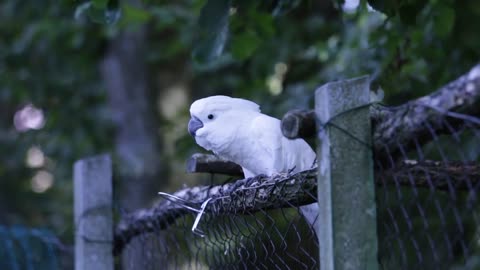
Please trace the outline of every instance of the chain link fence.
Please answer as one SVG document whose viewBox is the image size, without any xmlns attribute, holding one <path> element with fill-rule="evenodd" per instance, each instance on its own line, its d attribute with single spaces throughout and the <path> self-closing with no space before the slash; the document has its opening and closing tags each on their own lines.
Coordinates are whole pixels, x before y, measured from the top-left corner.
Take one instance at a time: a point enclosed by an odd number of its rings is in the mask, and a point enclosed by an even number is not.
<svg viewBox="0 0 480 270">
<path fill-rule="evenodd" d="M 376 160 L 376 172 L 378 185 L 376 190 L 378 218 L 379 259 L 383 269 L 480 269 L 480 252 L 479 209 L 478 196 L 480 185 L 480 119 L 466 115 L 446 113 L 437 113 L 441 115 L 440 122 L 435 123 L 427 122 L 421 123 L 428 132 L 423 138 L 417 137 L 409 144 L 400 143 L 386 149 L 387 159 Z M 441 133 L 436 127 L 442 127 Z"/>
<path fill-rule="evenodd" d="M 0 269 L 13 270 L 50 270 L 61 269 L 61 266 L 65 265 L 59 254 L 65 251 L 59 249 L 63 246 L 54 235 L 53 233 L 47 230 L 27 228 L 28 227 L 14 226 L 10 227 L 0 226 Z"/>
<path fill-rule="evenodd" d="M 227 214 L 206 214 L 202 217 L 200 226 L 203 236 L 191 231 L 195 218 L 191 213 L 177 219 L 170 225 L 169 229 L 161 230 L 137 237 L 135 243 L 126 247 L 124 251 L 122 260 L 127 269 L 288 269 L 313 269 L 318 268 L 318 244 L 314 232 L 304 221 L 296 208 L 260 211 L 254 214 L 243 214 L 239 215 Z M 141 261 L 136 257 L 141 256 Z"/>
<path fill-rule="evenodd" d="M 335 130 L 336 134 L 360 145 L 372 159 L 372 179 L 359 179 L 375 185 L 375 209 L 364 209 L 359 198 L 331 193 L 332 202 L 343 196 L 351 209 L 338 208 L 334 202 L 331 210 L 333 225 L 326 224 L 321 209 L 317 227 L 308 224 L 302 215 L 301 206 L 317 202 L 317 191 L 317 176 L 322 175 L 322 163 L 316 168 L 295 174 L 283 173 L 269 177 L 262 175 L 251 178 L 229 182 L 216 186 L 201 186 L 182 189 L 172 194 L 160 193 L 163 199 L 153 207 L 122 215 L 114 230 L 112 248 L 117 263 L 124 269 L 319 269 L 326 264 L 318 254 L 329 254 L 321 249 L 332 244 L 332 261 L 346 269 L 345 262 L 335 261 L 341 258 L 372 256 L 375 261 L 371 269 L 480 269 L 480 231 L 478 193 L 480 182 L 480 117 L 480 89 L 480 65 L 470 72 L 430 95 L 394 108 L 389 108 L 373 103 L 341 111 L 320 125 L 321 129 Z M 359 237 L 356 220 L 350 218 L 354 215 L 375 217 L 371 230 L 375 236 L 372 242 L 351 250 L 359 253 L 344 254 Z M 195 160 L 192 172 L 231 171 L 233 175 L 240 173 L 237 165 L 210 158 Z M 366 110 L 373 123 L 371 130 L 372 140 L 357 135 L 355 131 L 360 122 L 332 120 L 341 114 L 347 121 L 360 114 L 357 109 Z M 319 127 L 314 113 L 296 113 L 298 122 L 296 134 L 319 136 L 318 144 L 325 143 L 322 132 L 303 130 L 302 126 Z M 338 156 L 341 146 L 329 139 L 332 156 Z M 331 185 L 350 185 L 349 179 L 331 179 Z M 348 163 L 336 171 L 348 170 L 356 166 Z M 326 226 L 333 226 L 329 236 L 323 230 Z M 363 229 L 366 224 L 360 218 L 357 225 Z M 319 196 L 318 201 L 322 204 L 326 199 Z M 351 175 L 363 173 L 355 170 Z M 349 224 L 339 224 L 343 219 Z M 332 167 L 339 165 L 332 160 Z"/>
<path fill-rule="evenodd" d="M 398 143 L 397 147 L 385 149 L 388 157 L 376 160 L 375 171 L 377 216 L 378 258 L 381 269 L 478 269 L 480 265 L 480 244 L 478 190 L 480 186 L 480 119 L 463 115 L 459 118 L 446 114 L 442 118 L 442 126 L 448 129 L 440 133 L 429 127 L 430 123 L 423 123 L 432 135 L 408 145 Z M 131 258 L 141 256 L 142 269 L 318 269 L 318 240 L 314 229 L 309 226 L 300 213 L 297 202 L 289 201 L 287 195 L 274 198 L 277 194 L 287 194 L 285 183 L 277 180 L 271 190 L 263 191 L 258 186 L 267 185 L 262 178 L 239 184 L 226 184 L 221 187 L 206 187 L 202 190 L 188 189 L 187 193 L 203 194 L 203 198 L 191 197 L 182 192 L 171 197 L 151 210 L 139 212 L 137 216 L 130 216 L 129 225 L 136 222 L 136 239 L 140 244 L 128 246 L 123 250 L 123 262 L 127 264 L 129 269 L 135 269 L 139 260 Z M 195 227 L 195 220 L 200 214 L 187 208 L 201 209 L 205 199 L 214 197 L 221 201 L 228 197 L 229 203 L 212 203 L 211 211 L 203 214 Z M 257 202 L 267 205 L 282 205 L 285 208 L 252 210 Z M 315 189 L 305 184 L 304 192 L 315 198 Z M 118 247 L 130 241 L 130 234 L 124 240 Z M 303 203 L 310 202 L 307 195 L 303 199 Z M 124 231 L 118 230 L 118 235 L 125 236 Z M 266 196 L 272 201 L 265 204 Z M 244 194 L 253 190 L 252 196 Z"/>
</svg>

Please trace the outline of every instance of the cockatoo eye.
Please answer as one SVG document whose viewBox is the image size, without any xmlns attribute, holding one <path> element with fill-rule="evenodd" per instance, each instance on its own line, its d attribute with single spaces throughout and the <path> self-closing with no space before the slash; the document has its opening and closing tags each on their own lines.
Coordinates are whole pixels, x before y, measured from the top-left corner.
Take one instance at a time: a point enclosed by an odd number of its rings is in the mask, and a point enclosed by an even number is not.
<svg viewBox="0 0 480 270">
<path fill-rule="evenodd" d="M 210 114 L 206 117 L 211 120 L 214 118 L 214 115 L 212 114 Z"/>
</svg>

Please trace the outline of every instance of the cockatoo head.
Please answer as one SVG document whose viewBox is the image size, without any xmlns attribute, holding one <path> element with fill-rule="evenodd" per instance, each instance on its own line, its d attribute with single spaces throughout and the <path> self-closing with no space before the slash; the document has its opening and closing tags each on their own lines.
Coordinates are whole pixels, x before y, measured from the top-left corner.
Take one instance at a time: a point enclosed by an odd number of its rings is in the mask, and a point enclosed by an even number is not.
<svg viewBox="0 0 480 270">
<path fill-rule="evenodd" d="M 198 144 L 207 150 L 213 151 L 217 153 L 229 145 L 234 140 L 242 126 L 250 120 L 252 116 L 260 113 L 259 105 L 250 101 L 242 99 L 218 95 L 220 96 L 213 96 L 197 100 L 191 105 L 190 110 L 191 118 L 188 124 L 188 131 L 195 139 Z"/>
</svg>

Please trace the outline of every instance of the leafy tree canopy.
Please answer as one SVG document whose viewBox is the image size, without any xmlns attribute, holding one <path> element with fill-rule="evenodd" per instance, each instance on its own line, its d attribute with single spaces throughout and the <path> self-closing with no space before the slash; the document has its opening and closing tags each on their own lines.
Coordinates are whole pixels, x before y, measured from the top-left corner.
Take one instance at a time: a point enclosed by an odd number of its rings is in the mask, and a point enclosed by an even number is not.
<svg viewBox="0 0 480 270">
<path fill-rule="evenodd" d="M 99 73 L 99 63 L 113 41 L 122 31 L 135 31 L 146 26 L 147 46 L 144 53 L 152 78 L 162 78 L 166 74 L 178 74 L 188 93 L 188 101 L 201 96 L 223 93 L 258 100 L 266 112 L 279 116 L 288 109 L 311 106 L 314 89 L 325 82 L 367 74 L 372 74 L 374 88 L 382 87 L 386 94 L 386 103 L 396 104 L 431 91 L 464 72 L 479 60 L 480 36 L 478 30 L 480 2 L 473 0 L 458 1 L 450 0 L 362 0 L 357 8 L 346 10 L 344 1 L 270 0 L 229 0 L 127 1 L 112 0 L 68 1 L 4 0 L 0 5 L 0 147 L 0 223 L 20 223 L 53 227 L 59 234 L 72 232 L 72 192 L 71 169 L 73 161 L 83 156 L 112 150 L 114 129 L 108 110 L 105 88 Z M 195 148 L 185 129 L 188 102 L 180 113 L 168 118 L 163 115 L 158 125 L 178 130 L 171 139 L 173 151 L 164 155 L 183 161 Z M 29 104 L 41 110 L 45 122 L 37 129 L 20 130 L 14 124 L 15 115 Z M 45 160 L 34 167 L 27 164 L 28 155 L 39 148 Z M 38 172 L 53 179 L 51 186 L 38 190 Z M 172 178 L 183 178 L 183 169 L 172 164 Z M 154 85 L 155 99 L 164 90 Z"/>
</svg>

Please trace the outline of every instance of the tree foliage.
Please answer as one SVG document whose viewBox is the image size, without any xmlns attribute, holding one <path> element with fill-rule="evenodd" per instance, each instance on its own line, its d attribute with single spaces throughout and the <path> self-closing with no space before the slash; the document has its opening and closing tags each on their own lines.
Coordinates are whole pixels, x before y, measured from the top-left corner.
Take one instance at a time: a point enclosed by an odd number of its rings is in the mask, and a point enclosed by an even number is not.
<svg viewBox="0 0 480 270">
<path fill-rule="evenodd" d="M 72 232 L 72 197 L 71 168 L 73 161 L 83 156 L 112 150 L 112 137 L 115 133 L 106 104 L 106 93 L 98 71 L 99 62 L 107 49 L 105 45 L 122 31 L 134 31 L 141 25 L 146 25 L 148 44 L 144 56 L 155 78 L 177 76 L 187 88 L 188 102 L 198 97 L 214 94 L 229 94 L 259 101 L 265 112 L 279 116 L 288 109 L 311 106 L 314 89 L 325 82 L 371 73 L 374 88 L 382 88 L 386 94 L 386 104 L 397 104 L 432 91 L 463 73 L 480 60 L 478 25 L 480 14 L 480 2 L 473 0 L 458 1 L 450 0 L 362 0 L 357 8 L 350 10 L 342 9 L 343 1 L 277 0 L 209 0 L 143 1 L 140 6 L 121 0 L 92 0 L 81 3 L 72 1 L 26 1 L 4 0 L 0 5 L 0 142 L 0 178 L 3 182 L 0 191 L 0 222 L 43 225 L 54 228 L 59 234 Z M 173 160 L 182 161 L 196 148 L 185 130 L 188 103 L 173 117 L 157 123 L 177 131 L 171 140 L 173 153 L 164 153 Z M 30 103 L 44 111 L 46 121 L 43 129 L 21 132 L 15 129 L 13 122 L 15 112 Z M 43 194 L 32 191 L 32 177 L 41 170 L 53 173 L 54 185 Z M 28 168 L 25 164 L 26 153 L 34 146 L 39 147 L 48 159 L 40 168 Z M 184 179 L 182 166 L 172 162 L 172 179 Z M 154 83 L 156 92 L 161 93 L 164 87 Z"/>
</svg>

